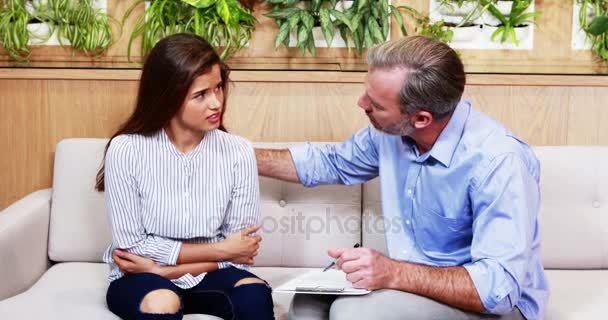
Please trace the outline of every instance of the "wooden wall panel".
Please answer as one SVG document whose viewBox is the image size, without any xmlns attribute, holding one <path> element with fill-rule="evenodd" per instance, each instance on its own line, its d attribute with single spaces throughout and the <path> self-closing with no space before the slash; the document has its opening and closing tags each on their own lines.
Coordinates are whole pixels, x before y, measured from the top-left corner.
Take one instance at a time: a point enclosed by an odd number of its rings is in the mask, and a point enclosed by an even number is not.
<svg viewBox="0 0 608 320">
<path fill-rule="evenodd" d="M 238 83 L 230 98 L 226 117 L 228 128 L 233 132 L 244 136 L 254 141 L 268 141 L 268 142 L 309 140 L 314 141 L 338 141 L 346 138 L 358 129 L 367 125 L 367 119 L 362 110 L 356 106 L 356 102 L 363 88 L 362 84 L 337 84 L 311 83 L 305 84 L 283 83 Z"/>
<path fill-rule="evenodd" d="M 568 117 L 569 121 L 568 126 L 569 127 L 567 141 L 567 145 L 608 145 L 608 88 L 592 87 L 568 88 L 569 96 Z"/>
<path fill-rule="evenodd" d="M 0 136 L 0 176 L 0 208 L 3 208 L 32 191 L 49 187 L 52 175 L 52 167 L 48 160 L 54 146 L 48 138 L 49 128 L 49 106 L 46 98 L 47 90 L 47 82 L 39 80 L 16 80 L 8 81 L 2 80 L 0 84 L 0 126 L 2 132 Z"/>
<path fill-rule="evenodd" d="M 0 150 L 0 210 L 32 191 L 51 186 L 53 158 L 56 143 L 62 139 L 73 137 L 108 137 L 129 115 L 134 105 L 137 88 L 137 74 L 116 73 L 114 77 L 102 74 L 95 80 L 95 71 L 89 74 L 70 71 L 68 77 L 62 77 L 58 70 L 47 73 L 49 80 L 24 69 L 20 79 L 14 72 L 0 73 Z M 363 74 L 321 73 L 292 74 L 288 77 L 281 77 L 274 73 L 243 73 L 235 72 L 232 77 L 237 80 L 231 92 L 226 118 L 228 130 L 254 141 L 276 142 L 283 141 L 341 141 L 368 124 L 367 119 L 356 103 L 363 90 Z M 524 140 L 533 145 L 608 145 L 608 130 L 604 126 L 608 121 L 608 82 L 599 78 L 547 77 L 531 76 L 530 80 L 503 76 L 497 77 L 472 77 L 464 95 L 478 108 L 503 123 Z"/>
</svg>

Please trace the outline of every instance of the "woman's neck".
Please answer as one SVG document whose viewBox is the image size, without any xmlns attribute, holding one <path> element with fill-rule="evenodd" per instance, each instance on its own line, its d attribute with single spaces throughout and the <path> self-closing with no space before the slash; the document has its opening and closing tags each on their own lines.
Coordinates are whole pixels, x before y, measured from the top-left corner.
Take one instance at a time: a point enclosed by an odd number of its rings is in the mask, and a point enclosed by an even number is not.
<svg viewBox="0 0 608 320">
<path fill-rule="evenodd" d="M 185 130 L 181 128 L 177 128 L 173 125 L 170 124 L 164 128 L 165 131 L 170 140 L 177 149 L 184 154 L 186 154 L 195 149 L 199 145 L 203 138 L 205 133 L 202 131 L 199 132 L 190 130 Z"/>
</svg>

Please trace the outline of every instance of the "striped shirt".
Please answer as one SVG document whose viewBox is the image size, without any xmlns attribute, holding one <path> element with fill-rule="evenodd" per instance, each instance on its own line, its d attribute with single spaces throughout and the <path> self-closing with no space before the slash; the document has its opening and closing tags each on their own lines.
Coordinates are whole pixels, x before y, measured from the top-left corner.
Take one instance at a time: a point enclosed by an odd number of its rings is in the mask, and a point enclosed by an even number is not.
<svg viewBox="0 0 608 320">
<path fill-rule="evenodd" d="M 113 249 L 120 248 L 151 259 L 160 265 L 176 265 L 182 243 L 215 243 L 249 225 L 259 223 L 259 184 L 255 156 L 251 144 L 243 138 L 217 130 L 208 131 L 198 146 L 186 154 L 179 151 L 172 143 L 164 130 L 160 130 L 157 134 L 147 137 L 140 135 L 120 135 L 113 139 L 107 152 L 105 163 L 105 198 L 108 218 L 112 234 L 112 243 L 103 255 L 103 261 L 110 264 L 109 282 L 125 275 L 112 260 Z M 172 282 L 181 288 L 191 288 L 200 282 L 206 274 L 195 275 L 187 274 Z M 240 268 L 248 268 L 243 265 L 236 265 L 229 262 L 218 262 L 219 267 L 224 268 L 233 265 Z"/>
</svg>

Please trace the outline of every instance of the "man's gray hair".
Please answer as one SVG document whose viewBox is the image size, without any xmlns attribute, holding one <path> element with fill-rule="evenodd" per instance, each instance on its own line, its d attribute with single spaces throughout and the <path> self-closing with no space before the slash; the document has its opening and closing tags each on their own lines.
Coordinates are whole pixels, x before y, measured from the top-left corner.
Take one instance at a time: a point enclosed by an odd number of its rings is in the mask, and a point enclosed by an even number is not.
<svg viewBox="0 0 608 320">
<path fill-rule="evenodd" d="M 420 110 L 430 111 L 437 120 L 449 115 L 454 111 L 462 96 L 466 82 L 466 78 L 463 65 L 456 52 L 446 44 L 438 40 L 421 36 L 413 36 L 398 39 L 384 43 L 368 50 L 366 59 L 369 67 L 382 69 L 391 68 L 403 68 L 408 72 L 400 90 L 401 112 L 405 114 L 412 114 Z"/>
</svg>

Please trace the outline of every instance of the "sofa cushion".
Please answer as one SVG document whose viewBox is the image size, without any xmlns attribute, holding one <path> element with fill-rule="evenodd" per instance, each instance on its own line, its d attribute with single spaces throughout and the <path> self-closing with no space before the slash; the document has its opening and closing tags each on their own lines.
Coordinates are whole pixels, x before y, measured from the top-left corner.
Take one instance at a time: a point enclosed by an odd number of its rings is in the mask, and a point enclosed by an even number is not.
<svg viewBox="0 0 608 320">
<path fill-rule="evenodd" d="M 608 313 L 608 278 L 608 270 L 547 270 L 546 273 L 549 283 L 550 289 L 550 296 L 545 319 L 558 320 L 585 319 L 600 319 L 605 318 Z"/>
<path fill-rule="evenodd" d="M 49 258 L 54 261 L 100 262 L 103 252 L 111 242 L 109 227 L 105 211 L 104 195 L 94 190 L 96 174 L 102 163 L 103 154 L 107 139 L 67 139 L 58 143 L 56 150 L 53 177 L 53 189 L 49 235 Z"/>
<path fill-rule="evenodd" d="M 608 268 L 608 147 L 570 147 L 535 147 L 534 150 L 541 164 L 541 189 L 540 228 L 542 257 L 545 268 L 572 269 L 583 269 Z"/>
<path fill-rule="evenodd" d="M 120 319 L 108 310 L 105 299 L 108 284 L 107 282 L 108 266 L 101 263 L 60 263 L 55 265 L 45 273 L 41 279 L 29 290 L 21 294 L 0 302 L 0 313 L 3 319 L 47 319 L 51 320 L 88 319 L 94 320 L 109 319 Z M 278 286 L 300 274 L 311 270 L 304 268 L 252 268 L 252 272 L 269 282 L 274 287 Z M 277 320 L 286 319 L 292 294 L 273 293 L 275 315 Z M 209 315 L 186 315 L 183 319 L 220 319 Z"/>
<path fill-rule="evenodd" d="M 361 186 L 324 186 L 316 188 L 306 188 L 298 184 L 289 183 L 267 178 L 261 178 L 260 183 L 261 192 L 262 236 L 264 237 L 256 264 L 262 266 L 280 266 L 321 267 L 330 260 L 325 251 L 330 247 L 351 246 L 360 240 L 361 210 Z M 103 193 L 99 193 L 94 190 L 95 176 L 102 162 L 103 152 L 107 139 L 68 139 L 60 142 L 56 150 L 51 217 L 49 236 L 49 256 L 51 260 L 61 262 L 101 262 L 101 256 L 111 241 L 111 237 L 107 221 Z M 260 147 L 285 147 L 289 144 L 273 144 L 256 144 Z"/>
</svg>

